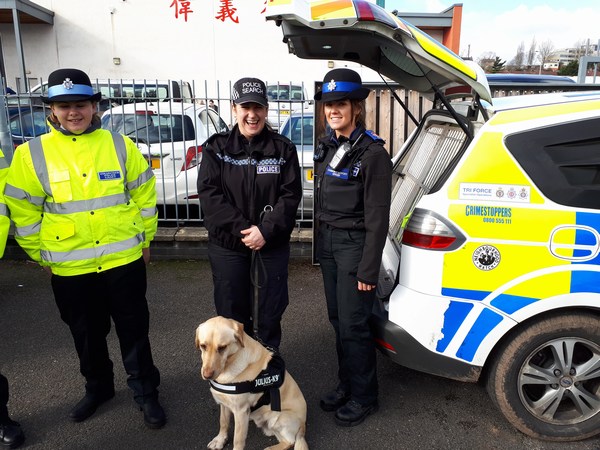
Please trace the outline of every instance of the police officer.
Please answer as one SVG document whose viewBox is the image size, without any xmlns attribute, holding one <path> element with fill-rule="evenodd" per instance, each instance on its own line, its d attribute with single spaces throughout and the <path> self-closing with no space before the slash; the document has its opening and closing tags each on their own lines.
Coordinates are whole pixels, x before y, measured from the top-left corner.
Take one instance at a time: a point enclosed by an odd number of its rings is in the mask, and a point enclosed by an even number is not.
<svg viewBox="0 0 600 450">
<path fill-rule="evenodd" d="M 376 370 L 376 351 L 368 321 L 375 299 L 375 291 L 389 219 L 392 165 L 382 139 L 365 128 L 365 100 L 369 92 L 356 72 L 346 68 L 332 70 L 325 75 L 321 91 L 315 95 L 331 132 L 319 141 L 315 156 L 317 179 L 316 217 L 318 224 L 317 256 L 322 272 L 329 321 L 335 330 L 339 380 L 336 388 L 321 397 L 320 406 L 326 411 L 335 411 L 335 422 L 341 426 L 356 426 L 378 409 L 378 386 Z"/>
<path fill-rule="evenodd" d="M 15 227 L 15 238 L 28 255 L 52 274 L 51 282 L 55 298 L 62 320 L 69 326 L 80 362 L 80 370 L 86 381 L 84 396 L 69 413 L 71 421 L 80 422 L 93 415 L 98 406 L 114 397 L 113 364 L 109 356 L 106 338 L 110 330 L 112 317 L 119 340 L 123 363 L 128 376 L 127 382 L 144 417 L 145 424 L 151 428 L 161 428 L 166 422 L 165 413 L 158 401 L 159 370 L 154 366 L 149 339 L 149 315 L 146 297 L 146 265 L 150 257 L 149 246 L 157 227 L 155 180 L 152 170 L 134 143 L 128 138 L 101 128 L 95 107 L 102 94 L 94 92 L 88 75 L 77 69 L 59 69 L 50 74 L 48 80 L 48 96 L 41 99 L 52 108 L 49 118 L 50 132 L 17 147 L 8 175 L 5 196 Z"/>
<path fill-rule="evenodd" d="M 265 82 L 256 78 L 243 78 L 234 83 L 232 94 L 232 113 L 237 123 L 230 132 L 213 135 L 205 144 L 198 179 L 198 191 L 206 227 L 209 233 L 208 253 L 213 275 L 215 303 L 217 314 L 242 322 L 246 332 L 274 350 L 278 349 L 281 339 L 281 318 L 288 304 L 288 265 L 290 253 L 290 236 L 295 224 L 297 209 L 303 192 L 298 157 L 294 144 L 288 139 L 271 130 L 267 124 L 268 104 Z M 253 295 L 258 296 L 258 311 L 254 310 Z"/>
<path fill-rule="evenodd" d="M 7 379 L 0 372 L 0 445 L 13 449 L 19 447 L 23 442 L 25 437 L 19 423 L 10 419 L 7 405 L 9 397 L 9 387 Z M 5 203 L 3 194 L 6 177 L 9 165 L 0 148 L 0 258 L 2 258 L 4 252 L 10 224 L 8 209 Z"/>
</svg>

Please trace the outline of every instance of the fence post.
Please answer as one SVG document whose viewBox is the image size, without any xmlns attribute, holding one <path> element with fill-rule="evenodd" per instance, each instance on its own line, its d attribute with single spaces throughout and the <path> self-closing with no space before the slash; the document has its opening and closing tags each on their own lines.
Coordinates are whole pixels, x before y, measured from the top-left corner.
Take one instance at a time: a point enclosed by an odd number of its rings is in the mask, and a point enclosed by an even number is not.
<svg viewBox="0 0 600 450">
<path fill-rule="evenodd" d="M 9 163 L 12 161 L 13 151 L 13 145 L 8 123 L 8 119 L 6 97 L 6 91 L 3 77 L 0 77 L 0 147 L 5 157 Z"/>
</svg>

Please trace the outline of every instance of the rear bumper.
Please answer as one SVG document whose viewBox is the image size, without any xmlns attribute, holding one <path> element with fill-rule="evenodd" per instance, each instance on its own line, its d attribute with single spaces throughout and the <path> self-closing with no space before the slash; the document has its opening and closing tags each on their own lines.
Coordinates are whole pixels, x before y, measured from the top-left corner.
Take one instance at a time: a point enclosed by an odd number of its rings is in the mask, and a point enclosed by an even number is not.
<svg viewBox="0 0 600 450">
<path fill-rule="evenodd" d="M 371 324 L 378 349 L 386 356 L 402 366 L 430 374 L 467 382 L 477 382 L 481 374 L 482 367 L 476 366 L 432 352 L 422 345 L 402 328 L 388 320 L 387 312 L 378 302 L 371 317 Z"/>
</svg>

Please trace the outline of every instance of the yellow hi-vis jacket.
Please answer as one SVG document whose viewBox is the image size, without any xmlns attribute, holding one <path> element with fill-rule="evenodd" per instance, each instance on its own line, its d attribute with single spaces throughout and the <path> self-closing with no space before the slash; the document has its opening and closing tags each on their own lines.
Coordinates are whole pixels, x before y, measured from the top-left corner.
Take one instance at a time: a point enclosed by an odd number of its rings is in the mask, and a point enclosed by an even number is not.
<svg viewBox="0 0 600 450">
<path fill-rule="evenodd" d="M 8 174 L 5 191 L 5 197 L 15 228 L 15 239 L 33 260 L 51 268 L 55 275 L 68 276 L 104 271 L 127 264 L 140 258 L 144 247 L 148 247 L 156 232 L 157 222 L 155 179 L 151 168 L 131 139 L 110 131 L 94 127 L 79 136 L 52 126 L 50 132 L 17 147 Z"/>
<path fill-rule="evenodd" d="M 7 206 L 4 200 L 4 195 L 3 195 L 6 177 L 8 172 L 9 165 L 1 149 L 0 150 L 0 258 L 3 256 L 8 235 L 10 223 L 9 215 Z"/>
</svg>

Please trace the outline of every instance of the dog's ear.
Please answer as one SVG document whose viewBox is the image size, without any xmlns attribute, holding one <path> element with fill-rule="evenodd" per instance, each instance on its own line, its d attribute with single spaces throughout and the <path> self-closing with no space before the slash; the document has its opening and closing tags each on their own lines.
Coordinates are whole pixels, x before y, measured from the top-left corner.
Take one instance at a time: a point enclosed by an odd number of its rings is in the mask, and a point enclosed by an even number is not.
<svg viewBox="0 0 600 450">
<path fill-rule="evenodd" d="M 235 321 L 233 321 L 234 332 L 234 336 L 236 340 L 243 349 L 244 346 L 244 329 L 243 325 L 239 322 Z"/>
<path fill-rule="evenodd" d="M 200 349 L 200 341 L 198 336 L 199 334 L 200 325 L 195 331 L 195 345 L 196 349 Z"/>
</svg>

